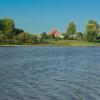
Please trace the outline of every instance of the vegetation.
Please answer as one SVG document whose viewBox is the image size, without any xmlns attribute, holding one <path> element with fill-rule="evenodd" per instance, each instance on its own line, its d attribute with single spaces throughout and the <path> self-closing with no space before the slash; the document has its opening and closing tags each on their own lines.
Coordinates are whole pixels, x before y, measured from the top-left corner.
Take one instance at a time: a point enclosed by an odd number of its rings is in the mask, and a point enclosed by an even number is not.
<svg viewBox="0 0 100 100">
<path fill-rule="evenodd" d="M 73 41 L 74 37 L 75 33 L 76 35 L 76 24 L 75 26 L 74 22 L 70 22 L 68 27 L 66 33 L 65 32 L 66 39 L 72 39 Z"/>
<path fill-rule="evenodd" d="M 44 32 L 40 34 L 31 34 L 27 32 L 26 32 L 22 29 L 16 28 L 15 23 L 12 19 L 8 18 L 4 19 L 0 19 L 0 45 L 37 45 L 41 44 L 46 45 L 61 45 L 78 46 L 100 46 L 100 28 L 98 22 L 94 20 L 89 20 L 86 26 L 86 28 L 85 32 L 81 33 L 83 32 L 79 32 L 78 33 L 77 28 L 74 22 L 70 22 L 68 27 L 64 33 L 60 34 L 56 32 L 56 36 L 55 34 L 52 34 Z"/>
<path fill-rule="evenodd" d="M 95 42 L 97 37 L 99 33 L 99 25 L 96 21 L 90 20 L 89 21 L 87 25 L 85 35 L 84 35 L 86 40 L 90 42 Z"/>
</svg>

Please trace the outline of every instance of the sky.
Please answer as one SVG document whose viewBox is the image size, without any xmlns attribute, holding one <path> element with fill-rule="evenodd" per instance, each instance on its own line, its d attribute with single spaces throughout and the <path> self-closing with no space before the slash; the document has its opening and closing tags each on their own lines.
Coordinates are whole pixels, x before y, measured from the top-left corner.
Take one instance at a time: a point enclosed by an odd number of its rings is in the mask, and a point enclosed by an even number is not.
<svg viewBox="0 0 100 100">
<path fill-rule="evenodd" d="M 100 0 L 0 0 L 0 19 L 5 18 L 12 18 L 15 22 L 17 28 L 20 28 L 26 31 L 32 33 L 36 33 L 49 32 L 51 29 L 56 28 L 61 32 L 65 32 L 68 26 L 69 22 L 74 21 L 77 26 L 77 30 L 83 32 L 85 29 L 85 27 L 89 19 L 92 19 L 98 21 L 100 24 Z"/>
</svg>

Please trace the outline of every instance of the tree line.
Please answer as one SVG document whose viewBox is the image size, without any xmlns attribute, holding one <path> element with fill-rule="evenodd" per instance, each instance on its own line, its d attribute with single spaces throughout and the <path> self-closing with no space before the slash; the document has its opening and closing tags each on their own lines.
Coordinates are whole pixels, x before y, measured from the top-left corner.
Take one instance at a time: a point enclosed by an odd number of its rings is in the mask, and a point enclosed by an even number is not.
<svg viewBox="0 0 100 100">
<path fill-rule="evenodd" d="M 45 39 L 46 40 L 49 40 L 50 42 L 51 39 L 56 40 L 56 41 L 61 39 L 68 40 L 79 40 L 93 42 L 100 42 L 100 27 L 97 21 L 93 20 L 89 20 L 86 26 L 86 28 L 84 32 L 82 33 L 83 32 L 79 32 L 78 33 L 77 28 L 74 22 L 70 22 L 65 32 L 60 35 L 64 37 L 62 38 L 59 37 L 61 36 L 54 36 L 53 34 L 49 34 L 45 32 L 44 32 L 40 34 L 31 34 L 27 32 L 26 32 L 22 29 L 16 28 L 15 23 L 12 19 L 8 18 L 5 19 L 0 19 L 0 44 L 31 44 L 42 43 L 46 43 Z"/>
<path fill-rule="evenodd" d="M 89 20 L 86 26 L 86 28 L 85 32 L 81 33 L 83 32 L 77 32 L 77 29 L 75 24 L 73 23 L 75 22 L 70 22 L 68 27 L 65 33 L 64 34 L 66 39 L 70 39 L 74 40 L 72 39 L 81 40 L 92 42 L 99 42 L 100 36 L 100 27 L 97 21 L 93 20 Z"/>
</svg>

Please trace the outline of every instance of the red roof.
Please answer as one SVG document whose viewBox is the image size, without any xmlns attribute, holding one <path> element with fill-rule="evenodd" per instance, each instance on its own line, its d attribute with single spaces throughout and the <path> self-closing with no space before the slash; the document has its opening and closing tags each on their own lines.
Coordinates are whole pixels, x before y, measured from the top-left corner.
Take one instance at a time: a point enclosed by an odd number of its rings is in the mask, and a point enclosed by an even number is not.
<svg viewBox="0 0 100 100">
<path fill-rule="evenodd" d="M 57 31 L 57 29 L 52 29 L 51 34 L 55 34 Z"/>
</svg>

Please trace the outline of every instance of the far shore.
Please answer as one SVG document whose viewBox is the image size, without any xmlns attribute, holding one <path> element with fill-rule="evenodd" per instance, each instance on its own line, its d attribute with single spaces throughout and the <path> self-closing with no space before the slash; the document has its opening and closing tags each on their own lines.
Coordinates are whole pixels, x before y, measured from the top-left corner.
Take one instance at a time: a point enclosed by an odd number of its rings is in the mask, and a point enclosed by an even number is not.
<svg viewBox="0 0 100 100">
<path fill-rule="evenodd" d="M 51 43 L 51 42 L 46 43 L 42 43 L 30 44 L 23 44 L 19 45 L 18 43 L 18 45 L 14 44 L 1 44 L 0 47 L 25 47 L 29 46 L 27 47 L 32 46 L 77 46 L 75 47 L 79 46 L 81 46 L 85 47 L 83 46 L 88 47 L 95 46 L 93 47 L 98 46 L 99 48 L 100 44 L 100 43 L 91 42 L 79 41 L 75 40 L 77 41 L 73 40 L 69 40 L 63 41 L 65 40 L 59 40 L 61 41 L 56 41 Z"/>
</svg>

